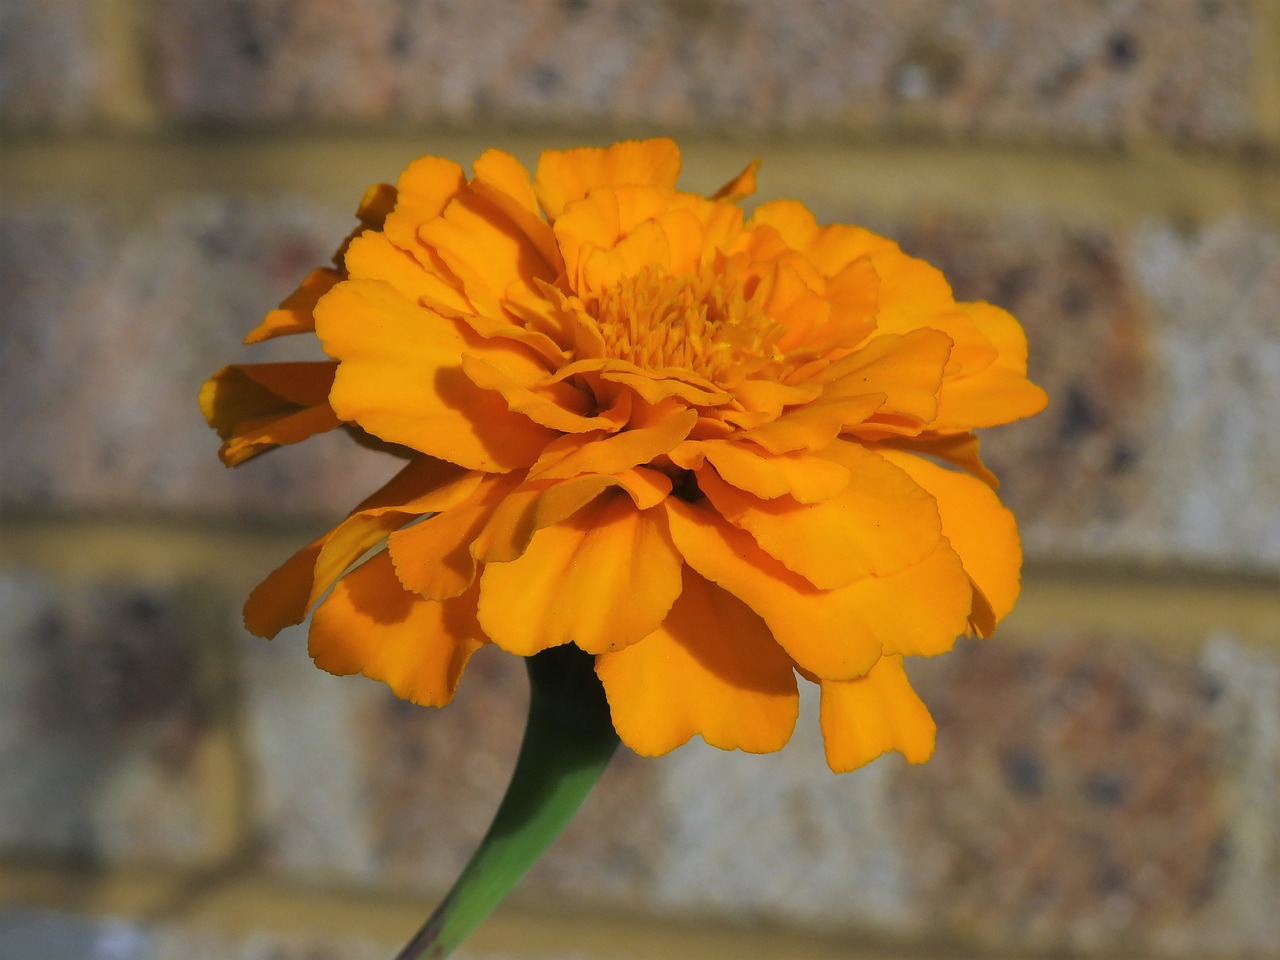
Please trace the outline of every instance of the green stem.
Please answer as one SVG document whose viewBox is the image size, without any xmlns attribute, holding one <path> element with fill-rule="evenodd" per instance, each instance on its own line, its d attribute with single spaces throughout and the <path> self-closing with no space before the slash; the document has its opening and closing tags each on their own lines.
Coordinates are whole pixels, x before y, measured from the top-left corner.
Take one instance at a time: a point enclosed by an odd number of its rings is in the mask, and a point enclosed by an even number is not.
<svg viewBox="0 0 1280 960">
<path fill-rule="evenodd" d="M 565 827 L 604 770 L 619 744 L 602 687 L 594 671 L 594 658 L 571 644 L 552 648 L 526 659 L 530 682 L 530 705 L 525 735 L 510 784 L 484 839 L 448 894 L 411 942 L 398 954 L 396 960 L 438 960 L 448 956 L 499 903 Z"/>
</svg>

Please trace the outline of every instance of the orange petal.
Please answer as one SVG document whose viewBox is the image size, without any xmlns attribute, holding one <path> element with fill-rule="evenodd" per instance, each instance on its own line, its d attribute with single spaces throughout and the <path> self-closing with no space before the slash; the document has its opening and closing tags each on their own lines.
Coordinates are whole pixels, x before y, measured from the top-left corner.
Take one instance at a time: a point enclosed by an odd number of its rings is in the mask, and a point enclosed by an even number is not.
<svg viewBox="0 0 1280 960">
<path fill-rule="evenodd" d="M 529 479 L 566 478 L 585 473 L 616 474 L 633 467 L 644 465 L 675 448 L 688 434 L 697 420 L 697 411 L 668 408 L 654 411 L 650 416 L 651 424 L 630 427 L 612 435 L 577 434 L 562 437 L 547 446 L 543 455 L 529 472 Z"/>
<path fill-rule="evenodd" d="M 550 225 L 541 217 L 528 172 L 516 158 L 500 150 L 489 149 L 474 162 L 473 189 L 500 209 L 512 222 L 536 247 L 544 261 L 557 273 L 564 266 Z"/>
<path fill-rule="evenodd" d="M 670 497 L 662 503 L 667 510 L 672 537 L 682 556 L 695 571 L 741 599 L 765 620 L 777 641 L 797 663 L 821 677 L 846 679 L 864 675 L 881 655 L 881 644 L 866 624 L 862 598 L 855 590 L 821 591 L 765 553 L 748 533 L 737 529 L 712 510 L 698 507 Z"/>
<path fill-rule="evenodd" d="M 230 366 L 220 371 L 202 385 L 199 400 L 204 417 L 225 442 L 219 454 L 227 466 L 233 466 L 278 445 L 298 442 L 317 433 L 335 428 L 340 422 L 328 404 L 328 397 L 336 367 L 332 362 L 295 362 L 285 363 Z"/>
<path fill-rule="evenodd" d="M 827 447 L 844 431 L 853 429 L 863 424 L 885 404 L 887 397 L 884 393 L 873 393 L 854 397 L 839 397 L 816 401 L 786 412 L 775 420 L 746 431 L 742 435 L 775 455 L 797 451 L 816 451 Z"/>
<path fill-rule="evenodd" d="M 770 454 L 749 443 L 734 441 L 711 440 L 689 444 L 696 452 L 696 459 L 710 461 L 722 479 L 736 488 L 761 498 L 769 499 L 788 496 L 800 503 L 812 503 L 833 498 L 848 486 L 851 477 L 848 469 L 828 459 L 803 451 L 780 454 Z M 672 459 L 680 466 L 697 470 L 702 464 L 673 454 Z"/>
<path fill-rule="evenodd" d="M 387 217 L 382 230 L 392 242 L 428 266 L 434 266 L 434 255 L 418 240 L 418 232 L 421 225 L 439 216 L 451 200 L 466 187 L 466 178 L 462 168 L 455 162 L 444 158 L 427 156 L 413 161 L 402 173 L 397 183 L 397 198 L 395 208 Z"/>
<path fill-rule="evenodd" d="M 586 474 L 566 480 L 537 480 L 524 483 L 501 502 L 472 546 L 472 553 L 480 562 L 497 563 L 513 561 L 523 553 L 535 531 L 568 518 L 609 488 L 616 487 L 627 493 L 639 510 L 646 510 L 659 504 L 672 490 L 670 479 L 658 471 L 642 467 L 637 467 L 614 475 Z"/>
<path fill-rule="evenodd" d="M 416 458 L 367 499 L 340 524 L 294 555 L 253 590 L 244 606 L 245 627 L 254 635 L 271 638 L 285 627 L 302 622 L 308 610 L 354 561 L 415 515 L 448 509 L 470 496 L 484 475 L 460 469 L 453 465 L 427 458 Z"/>
<path fill-rule="evenodd" d="M 336 675 L 358 674 L 387 683 L 398 697 L 423 705 L 444 706 L 451 700 L 468 659 L 485 641 L 475 618 L 476 590 L 447 601 L 427 601 L 406 590 L 397 580 L 388 553 L 381 552 L 344 577 L 313 615 L 308 650 L 318 667 Z"/>
<path fill-rule="evenodd" d="M 803 504 L 788 496 L 761 500 L 726 483 L 716 472 L 704 469 L 697 474 L 699 486 L 722 516 L 751 534 L 765 551 L 821 589 L 832 589 L 870 575 L 886 577 L 918 562 L 931 553 L 941 537 L 941 523 L 934 499 L 901 469 L 884 469 L 885 459 L 857 444 L 840 441 L 822 453 L 852 477 L 839 495 L 814 503 Z"/>
<path fill-rule="evenodd" d="M 317 307 L 317 331 L 327 353 L 341 361 L 330 400 L 342 419 L 353 421 L 375 436 L 472 469 L 498 473 L 529 465 L 557 434 L 509 411 L 500 395 L 476 387 L 461 370 L 461 354 L 480 351 L 479 344 L 469 343 L 456 322 L 413 304 L 383 282 L 353 279 L 334 288 Z"/>
<path fill-rule="evenodd" d="M 1000 620 L 1012 610 L 1020 590 L 1021 546 L 1014 515 L 1002 505 L 994 492 L 980 480 L 963 473 L 944 469 L 919 456 L 903 451 L 882 450 L 881 455 L 905 471 L 936 500 L 941 517 L 943 533 L 959 555 L 967 573 L 988 601 L 996 620 Z"/>
<path fill-rule="evenodd" d="M 423 266 L 420 261 L 391 241 L 385 234 L 368 232 L 352 240 L 344 258 L 350 279 L 368 279 L 386 281 L 411 302 L 425 302 L 429 305 L 438 305 L 454 310 L 471 310 L 467 299 L 451 285 L 454 281 L 444 279 L 440 274 Z"/>
<path fill-rule="evenodd" d="M 849 681 L 822 681 L 820 719 L 828 765 L 836 773 L 849 772 L 890 751 L 900 752 L 911 764 L 922 763 L 929 759 L 934 749 L 936 726 L 929 712 L 908 681 L 901 657 L 887 656 L 878 661 L 867 676 Z"/>
<path fill-rule="evenodd" d="M 476 565 L 470 547 L 500 501 L 515 485 L 515 479 L 489 477 L 481 483 L 470 497 L 426 519 L 391 534 L 388 540 L 388 549 L 398 578 L 404 587 L 427 599 L 442 600 L 458 596 L 467 590 L 475 579 Z"/>
<path fill-rule="evenodd" d="M 760 158 L 755 158 L 737 175 L 711 195 L 712 199 L 735 203 L 755 193 L 757 188 L 757 175 L 761 162 Z"/>
<path fill-rule="evenodd" d="M 563 381 L 533 384 L 522 383 L 507 370 L 497 365 L 465 354 L 463 360 L 463 371 L 472 382 L 481 388 L 499 393 L 511 411 L 525 416 L 535 423 L 562 433 L 584 433 L 597 430 L 616 431 L 622 426 L 607 416 L 587 416 L 583 415 L 591 401 L 586 395 Z"/>
<path fill-rule="evenodd" d="M 488 563 L 481 578 L 479 618 L 486 633 L 500 646 L 512 653 L 528 656 L 547 648 L 572 641 L 591 654 L 620 649 L 650 634 L 665 617 L 680 589 L 681 560 L 667 531 L 661 512 L 637 510 L 630 499 L 620 493 L 604 494 L 566 520 L 535 532 L 522 556 L 508 563 Z"/>
<path fill-rule="evenodd" d="M 596 669 L 604 687 L 615 727 L 622 741 L 641 756 L 663 755 L 698 734 L 713 747 L 759 753 L 780 750 L 791 736 L 798 712 L 797 684 L 790 659 L 776 643 L 764 622 L 739 600 L 686 568 L 680 594 L 659 629 L 622 651 L 603 653 L 597 658 Z"/>
<path fill-rule="evenodd" d="M 919 436 L 888 442 L 883 446 L 897 448 L 947 462 L 980 479 L 994 490 L 999 488 L 999 480 L 985 465 L 979 455 L 980 442 L 973 432 L 940 434 L 927 431 Z"/>
<path fill-rule="evenodd" d="M 504 317 L 503 302 L 508 296 L 535 301 L 540 296 L 535 280 L 553 281 L 559 269 L 544 260 L 536 245 L 499 207 L 472 189 L 459 193 L 440 216 L 423 224 L 418 231 L 418 238 L 434 251 L 461 282 L 463 291 L 477 312 L 492 319 Z"/>
<path fill-rule="evenodd" d="M 977 374 L 944 382 L 939 393 L 939 413 L 930 426 L 934 429 L 943 431 L 962 430 L 1001 425 L 1039 413 L 1048 405 L 1048 397 L 1044 390 L 1017 373 L 993 365 Z"/>
<path fill-rule="evenodd" d="M 931 329 L 918 329 L 903 335 L 883 335 L 875 337 L 855 353 L 833 364 L 815 379 L 825 384 L 824 397 L 854 397 L 882 394 L 886 398 L 877 411 L 879 415 L 889 414 L 909 418 L 921 424 L 928 424 L 938 415 L 938 393 L 943 380 L 943 373 L 951 348 L 951 340 L 942 332 Z"/>
<path fill-rule="evenodd" d="M 260 325 L 244 338 L 244 343 L 251 344 L 284 335 L 310 332 L 314 330 L 313 310 L 320 297 L 327 293 L 341 278 L 337 271 L 329 268 L 317 268 L 311 272 L 298 288 L 283 301 L 278 308 L 269 312 Z"/>
<path fill-rule="evenodd" d="M 566 151 L 547 151 L 542 153 L 535 173 L 534 190 L 549 221 L 555 222 L 569 202 L 583 198 L 595 187 L 628 185 L 649 186 L 665 189 L 674 188 L 681 167 L 679 150 L 674 141 L 665 138 L 640 141 L 622 141 L 603 148 L 579 148 Z"/>
</svg>

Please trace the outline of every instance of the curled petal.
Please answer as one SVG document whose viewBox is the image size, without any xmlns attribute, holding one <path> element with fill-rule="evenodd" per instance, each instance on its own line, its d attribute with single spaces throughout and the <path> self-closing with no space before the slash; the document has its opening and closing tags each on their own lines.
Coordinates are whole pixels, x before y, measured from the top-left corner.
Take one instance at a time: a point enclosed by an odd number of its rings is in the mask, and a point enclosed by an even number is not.
<svg viewBox="0 0 1280 960">
<path fill-rule="evenodd" d="M 761 500 L 726 483 L 715 471 L 699 471 L 698 485 L 724 517 L 750 533 L 763 549 L 818 587 L 828 590 L 867 576 L 888 576 L 916 563 L 933 551 L 943 532 L 938 510 L 933 498 L 901 469 L 884 469 L 885 459 L 856 444 L 840 441 L 823 453 L 852 478 L 838 495 L 815 503 L 801 503 L 789 496 Z"/>
<path fill-rule="evenodd" d="M 771 455 L 751 443 L 729 440 L 687 441 L 671 453 L 672 460 L 681 467 L 697 471 L 709 460 L 719 477 L 729 484 L 756 497 L 769 499 L 787 496 L 799 503 L 813 503 L 833 498 L 848 486 L 851 474 L 847 467 L 803 450 Z"/>
<path fill-rule="evenodd" d="M 572 642 L 591 654 L 620 649 L 651 633 L 661 623 L 679 592 L 681 560 L 672 543 L 662 511 L 638 511 L 627 496 L 614 492 L 598 498 L 568 519 L 535 532 L 522 556 L 508 563 L 488 563 L 481 578 L 479 619 L 487 634 L 500 646 L 512 653 L 528 656 L 546 648 Z"/>
<path fill-rule="evenodd" d="M 774 640 L 767 625 L 741 601 L 685 567 L 681 592 L 661 626 L 643 639 L 620 651 L 603 653 L 597 659 L 596 671 L 604 686 L 614 724 L 623 742 L 643 756 L 664 754 L 699 734 L 711 746 L 760 753 L 778 750 L 790 739 L 798 713 L 798 691 L 792 662 Z"/>
<path fill-rule="evenodd" d="M 736 596 L 763 618 L 779 644 L 801 666 L 822 677 L 846 679 L 863 675 L 881 655 L 882 645 L 867 625 L 857 597 L 847 591 L 821 591 L 761 550 L 749 534 L 734 527 L 711 510 L 696 507 L 670 497 L 665 501 L 672 537 L 683 558 L 697 573 Z"/>
<path fill-rule="evenodd" d="M 244 614 L 246 628 L 255 635 L 270 638 L 288 626 L 302 622 L 307 612 L 353 562 L 386 538 L 387 534 L 420 514 L 447 510 L 466 500 L 480 484 L 483 474 L 467 471 L 450 464 L 420 456 L 405 466 L 396 476 L 366 500 L 339 525 L 299 551 L 255 588 L 245 605 Z"/>
<path fill-rule="evenodd" d="M 959 555 L 965 570 L 986 599 L 997 622 L 1011 611 L 1019 593 L 1022 553 L 1016 523 L 1012 513 L 1002 505 L 993 491 L 979 479 L 960 472 L 945 469 L 921 457 L 902 451 L 884 450 L 880 455 L 906 472 L 936 500 L 940 514 L 943 533 Z M 977 632 L 983 635 L 990 634 L 995 622 Z"/>
<path fill-rule="evenodd" d="M 350 280 L 336 287 L 317 306 L 317 332 L 328 353 L 340 361 L 330 401 L 343 419 L 353 421 L 375 436 L 466 467 L 500 473 L 532 463 L 556 434 L 508 410 L 501 396 L 477 387 L 462 373 L 461 356 L 465 350 L 483 354 L 477 344 L 469 342 L 455 322 L 409 302 L 387 284 L 370 280 Z"/>
<path fill-rule="evenodd" d="M 336 270 L 328 268 L 317 268 L 311 272 L 301 285 L 274 310 L 270 311 L 259 326 L 244 338 L 245 344 L 252 344 L 280 336 L 314 331 L 313 311 L 318 300 L 342 278 Z"/>
<path fill-rule="evenodd" d="M 337 365 L 328 362 L 287 363 L 232 366 L 224 368 L 202 386 L 198 400 L 206 420 L 224 441 L 219 457 L 229 466 L 234 466 L 280 445 L 295 443 L 338 426 L 340 421 L 327 401 Z"/>
<path fill-rule="evenodd" d="M 901 656 L 887 656 L 880 659 L 865 677 L 844 681 L 821 681 L 820 719 L 828 765 L 836 773 L 848 772 L 866 764 L 887 752 L 898 751 L 912 764 L 928 761 L 934 750 L 936 726 L 929 712 L 908 681 Z"/>
<path fill-rule="evenodd" d="M 652 413 L 647 424 L 629 428 L 612 435 L 578 434 L 562 437 L 548 445 L 543 455 L 530 471 L 530 478 L 552 479 L 569 477 L 585 473 L 614 474 L 647 463 L 669 452 L 687 436 L 697 420 L 697 411 L 666 408 Z"/>
<path fill-rule="evenodd" d="M 665 138 L 620 142 L 605 148 L 581 148 L 565 151 L 546 151 L 542 153 L 535 173 L 534 190 L 549 221 L 554 223 L 570 202 L 587 196 L 592 189 L 603 186 L 639 185 L 670 189 L 674 187 L 681 168 L 679 149 L 672 140 Z"/>
<path fill-rule="evenodd" d="M 494 511 L 472 546 L 473 555 L 481 562 L 510 562 L 523 553 L 535 531 L 571 516 L 606 490 L 616 487 L 627 493 L 639 510 L 647 510 L 659 504 L 671 491 L 671 481 L 666 475 L 648 468 L 637 467 L 614 474 L 586 474 L 567 479 L 544 479 L 528 481 L 505 498 Z"/>
<path fill-rule="evenodd" d="M 423 705 L 442 706 L 450 703 L 468 659 L 486 641 L 475 619 L 476 601 L 475 591 L 447 601 L 427 601 L 406 590 L 396 578 L 389 556 L 383 551 L 342 578 L 314 614 L 307 648 L 318 667 L 336 675 L 358 674 L 387 683 L 398 697 Z"/>
<path fill-rule="evenodd" d="M 476 563 L 470 548 L 496 506 L 515 485 L 515 479 L 489 476 L 479 484 L 471 496 L 441 512 L 391 534 L 387 546 L 398 578 L 406 588 L 427 599 L 444 600 L 463 594 L 476 578 Z"/>
</svg>

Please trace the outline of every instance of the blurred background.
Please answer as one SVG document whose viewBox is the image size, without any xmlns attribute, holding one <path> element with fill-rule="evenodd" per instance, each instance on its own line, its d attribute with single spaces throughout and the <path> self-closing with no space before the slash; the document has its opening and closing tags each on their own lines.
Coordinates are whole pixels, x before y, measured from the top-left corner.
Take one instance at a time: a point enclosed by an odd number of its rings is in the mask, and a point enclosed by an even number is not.
<svg viewBox="0 0 1280 960">
<path fill-rule="evenodd" d="M 1280 74 L 1280 0 L 475 0 L 0 0 L 0 957 L 4 960 L 382 960 L 409 937 L 467 856 L 497 803 L 519 740 L 526 693 L 519 663 L 489 650 L 477 655 L 448 711 L 408 707 L 374 682 L 315 671 L 299 629 L 268 643 L 242 634 L 238 607 L 250 586 L 392 471 L 330 435 L 225 472 L 194 402 L 200 381 L 226 362 L 279 356 L 238 341 L 347 231 L 362 191 L 426 152 L 466 162 L 495 145 L 533 164 L 540 150 L 663 132 L 681 140 L 689 189 L 711 190 L 759 156 L 761 197 L 796 196 L 826 219 L 868 224 L 943 268 L 961 299 L 988 299 L 1015 312 L 1030 334 L 1032 375 L 1053 397 L 1048 413 L 984 441 L 1026 535 L 1025 598 L 1000 635 L 919 667 L 920 686 L 941 727 L 935 759 L 919 768 L 892 757 L 837 779 L 824 766 L 811 702 L 791 747 L 767 758 L 725 754 L 694 743 L 656 762 L 620 756 L 572 828 L 467 948 L 472 960 L 1030 957 L 1280 957 Z"/>
</svg>

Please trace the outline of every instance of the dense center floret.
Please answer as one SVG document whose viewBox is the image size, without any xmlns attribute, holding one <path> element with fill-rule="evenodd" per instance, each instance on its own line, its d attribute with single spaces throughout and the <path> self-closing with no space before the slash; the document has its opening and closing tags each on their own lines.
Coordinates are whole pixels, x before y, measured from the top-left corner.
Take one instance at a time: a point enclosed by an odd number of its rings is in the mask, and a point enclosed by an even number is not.
<svg viewBox="0 0 1280 960">
<path fill-rule="evenodd" d="M 730 387 L 748 374 L 783 357 L 776 344 L 786 330 L 764 313 L 757 303 L 744 295 L 742 284 L 707 268 L 696 274 L 670 274 L 647 267 L 627 277 L 601 295 L 592 311 L 603 339 L 605 356 L 628 361 L 650 371 L 677 370 L 693 373 L 722 387 Z"/>
</svg>

